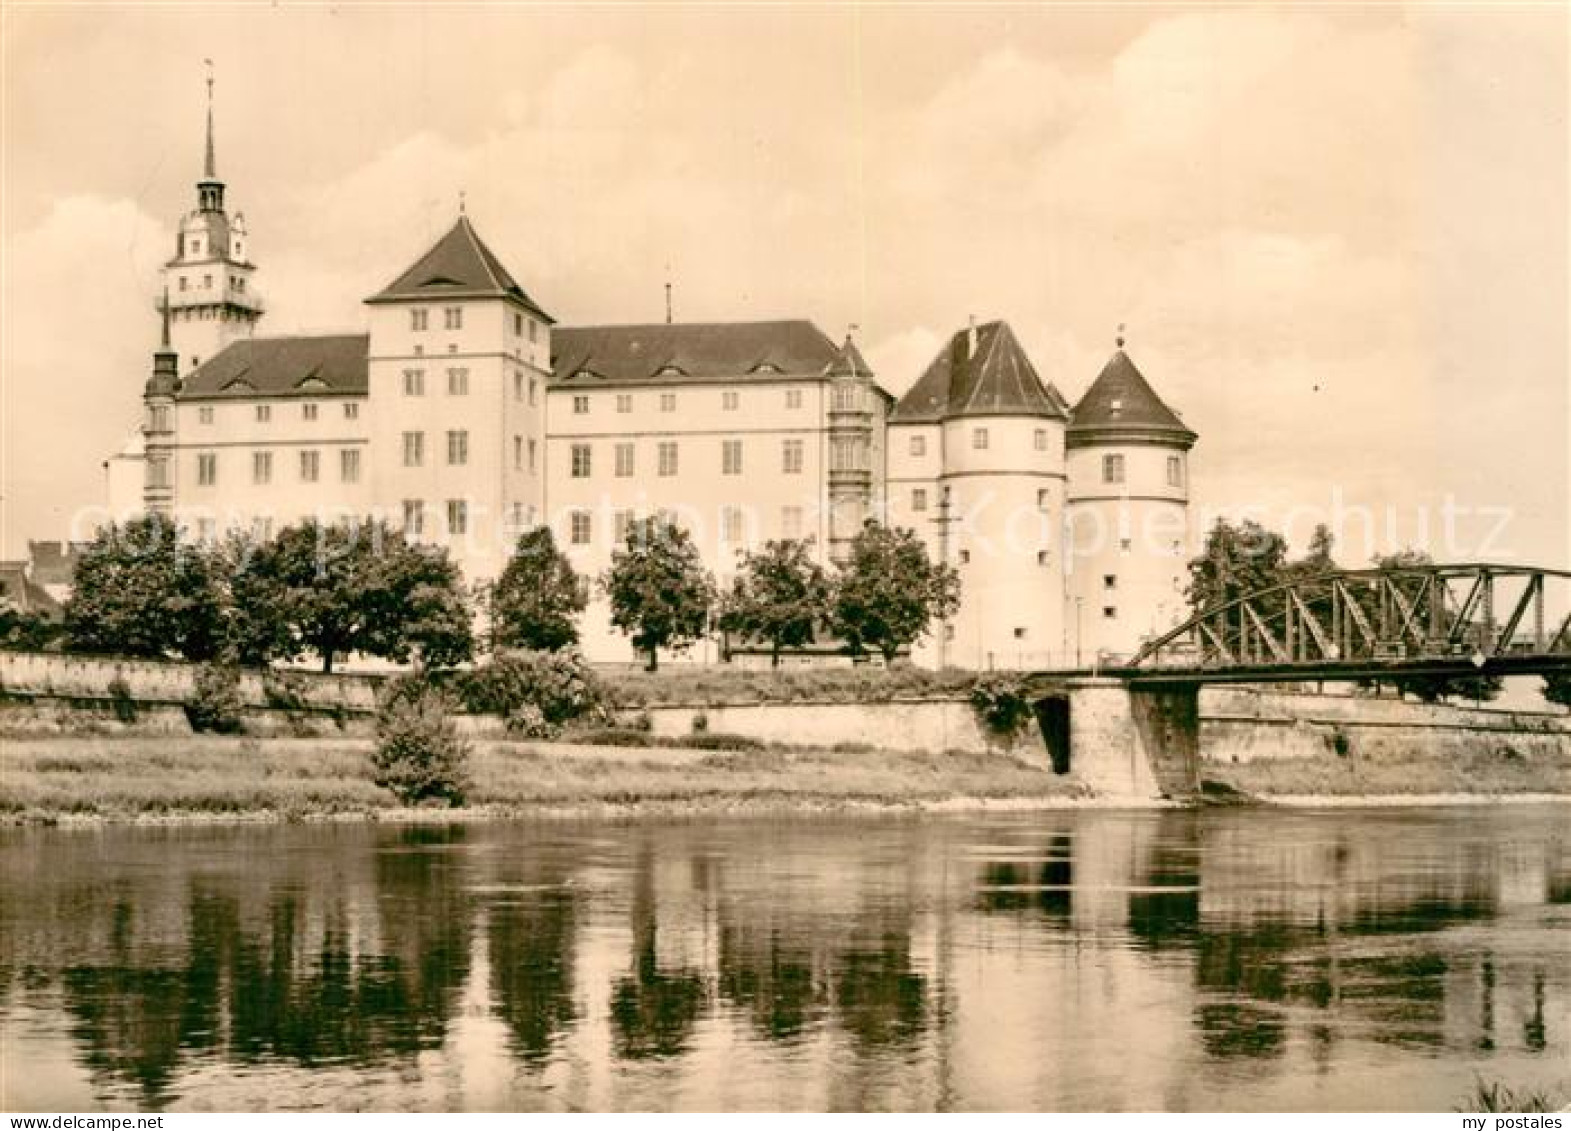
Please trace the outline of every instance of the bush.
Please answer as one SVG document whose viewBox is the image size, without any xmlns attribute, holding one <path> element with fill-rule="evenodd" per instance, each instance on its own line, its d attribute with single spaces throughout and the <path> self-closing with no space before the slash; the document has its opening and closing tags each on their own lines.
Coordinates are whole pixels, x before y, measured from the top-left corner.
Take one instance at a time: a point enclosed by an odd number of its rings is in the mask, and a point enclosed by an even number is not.
<svg viewBox="0 0 1571 1131">
<path fill-rule="evenodd" d="M 107 685 L 107 690 L 110 697 L 113 713 L 120 723 L 129 725 L 135 722 L 137 717 L 137 709 L 128 684 L 118 673 Z"/>
<path fill-rule="evenodd" d="M 243 731 L 242 713 L 244 702 L 240 693 L 240 671 L 233 666 L 218 664 L 204 664 L 196 669 L 192 696 L 186 703 L 184 708 L 189 724 L 195 732 L 234 734 Z"/>
<path fill-rule="evenodd" d="M 717 732 L 706 731 L 679 737 L 673 741 L 673 745 L 691 749 L 726 751 L 762 751 L 768 749 L 767 744 L 760 740 L 747 736 Z"/>
<path fill-rule="evenodd" d="M 701 711 L 696 713 L 692 716 L 690 725 L 691 731 L 694 735 L 706 733 L 709 727 L 709 719 L 706 712 Z"/>
<path fill-rule="evenodd" d="M 435 801 L 461 807 L 469 784 L 468 768 L 469 744 L 459 735 L 451 717 L 456 705 L 450 696 L 419 681 L 397 680 L 390 686 L 377 712 L 377 746 L 372 755 L 376 785 L 388 790 L 408 805 Z"/>
<path fill-rule="evenodd" d="M 292 713 L 305 711 L 310 707 L 302 678 L 297 673 L 276 671 L 269 669 L 262 674 L 262 685 L 265 702 L 272 708 Z"/>
<path fill-rule="evenodd" d="M 578 719 L 604 715 L 608 703 L 599 679 L 579 654 L 562 652 L 555 653 L 522 651 L 508 654 L 455 678 L 456 689 L 467 711 L 478 714 L 495 714 L 506 719 L 525 704 L 538 708 L 547 723 L 556 726 Z"/>
<path fill-rule="evenodd" d="M 560 735 L 561 729 L 560 725 L 549 720 L 541 708 L 533 703 L 523 703 L 507 713 L 504 720 L 505 727 L 510 736 L 524 739 L 547 740 L 554 739 Z"/>
<path fill-rule="evenodd" d="M 1008 676 L 986 676 L 978 679 L 970 694 L 971 705 L 979 721 L 990 734 L 1001 740 L 1013 740 L 1034 717 L 1034 708 L 1018 681 Z"/>
<path fill-rule="evenodd" d="M 629 747 L 651 747 L 659 744 L 651 734 L 643 730 L 624 727 L 605 727 L 573 732 L 568 736 L 574 742 L 586 745 Z"/>
</svg>

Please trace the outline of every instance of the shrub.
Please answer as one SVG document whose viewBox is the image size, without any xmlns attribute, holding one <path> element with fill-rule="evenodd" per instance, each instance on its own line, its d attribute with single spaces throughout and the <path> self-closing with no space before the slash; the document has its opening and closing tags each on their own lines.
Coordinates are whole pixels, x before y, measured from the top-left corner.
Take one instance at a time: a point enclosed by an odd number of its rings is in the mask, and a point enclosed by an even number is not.
<svg viewBox="0 0 1571 1131">
<path fill-rule="evenodd" d="M 449 695 L 423 684 L 399 679 L 390 686 L 377 712 L 377 746 L 372 756 L 375 784 L 392 792 L 404 803 L 443 802 L 455 806 L 462 805 L 469 782 L 468 771 L 469 745 L 458 732 L 451 717 L 456 704 Z"/>
<path fill-rule="evenodd" d="M 505 655 L 484 666 L 457 677 L 455 683 L 465 708 L 472 713 L 488 713 L 507 718 L 522 706 L 531 705 L 539 709 L 546 722 L 556 726 L 572 720 L 600 715 L 606 711 L 607 699 L 599 680 L 584 659 L 576 653 L 558 652 L 554 653 L 521 651 Z"/>
<path fill-rule="evenodd" d="M 288 712 L 302 712 L 310 707 L 302 679 L 297 673 L 276 671 L 269 669 L 263 673 L 262 680 L 263 695 L 266 702 L 272 708 Z"/>
<path fill-rule="evenodd" d="M 696 735 L 706 733 L 709 727 L 709 720 L 706 712 L 699 711 L 692 716 L 690 725 L 692 733 Z"/>
<path fill-rule="evenodd" d="M 128 684 L 118 673 L 107 685 L 107 690 L 110 697 L 113 713 L 120 723 L 129 725 L 135 722 L 137 717 L 137 709 Z"/>
<path fill-rule="evenodd" d="M 558 737 L 561 731 L 560 725 L 549 720 L 542 709 L 534 703 L 523 703 L 509 711 L 504 718 L 504 726 L 511 737 L 526 739 L 549 740 Z"/>
<path fill-rule="evenodd" d="M 691 749 L 729 751 L 761 751 L 767 749 L 767 744 L 760 740 L 747 736 L 717 732 L 704 731 L 682 736 L 674 740 L 673 745 Z"/>
<path fill-rule="evenodd" d="M 194 731 L 227 734 L 239 733 L 243 728 L 242 712 L 244 704 L 240 691 L 240 672 L 233 666 L 218 664 L 203 664 L 196 669 L 192 696 L 184 706 L 188 722 Z"/>
<path fill-rule="evenodd" d="M 658 744 L 654 737 L 646 731 L 624 727 L 603 727 L 575 732 L 570 735 L 572 741 L 586 745 L 630 747 L 650 747 Z"/>
<path fill-rule="evenodd" d="M 1016 737 L 1034 716 L 1034 709 L 1018 681 L 1006 676 L 988 676 L 978 679 L 970 694 L 971 705 L 979 721 L 990 734 L 1002 740 L 1010 740 Z"/>
</svg>

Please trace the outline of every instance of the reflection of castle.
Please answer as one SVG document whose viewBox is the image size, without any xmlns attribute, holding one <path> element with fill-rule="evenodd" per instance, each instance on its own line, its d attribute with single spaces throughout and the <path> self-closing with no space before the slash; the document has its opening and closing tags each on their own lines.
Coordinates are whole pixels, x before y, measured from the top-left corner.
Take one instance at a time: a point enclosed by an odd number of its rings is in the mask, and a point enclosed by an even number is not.
<svg viewBox="0 0 1571 1131">
<path fill-rule="evenodd" d="M 582 574 L 599 574 L 633 517 L 662 512 L 686 524 L 722 582 L 740 551 L 772 538 L 811 538 L 825 561 L 839 558 L 870 515 L 913 528 L 963 577 L 961 612 L 925 643 L 921 660 L 975 668 L 1088 663 L 1102 650 L 1124 654 L 1179 615 L 1187 524 L 1187 452 L 1197 438 L 1161 400 L 1120 347 L 1074 408 L 1038 374 L 1006 322 L 958 331 L 898 404 L 883 390 L 850 337 L 837 345 L 809 321 L 560 327 L 487 246 L 466 214 L 400 276 L 367 299 L 366 332 L 320 336 L 254 337 L 263 310 L 243 218 L 227 213 L 209 110 L 206 157 L 195 208 L 181 220 L 175 255 L 162 268 L 164 337 L 146 387 L 142 433 L 109 461 L 111 511 L 171 513 L 202 538 L 240 527 L 264 531 L 310 516 L 382 515 L 418 538 L 445 543 L 471 582 L 495 578 L 522 529 L 548 522 Z M 584 617 L 584 650 L 596 661 L 632 658 L 598 599 Z"/>
</svg>

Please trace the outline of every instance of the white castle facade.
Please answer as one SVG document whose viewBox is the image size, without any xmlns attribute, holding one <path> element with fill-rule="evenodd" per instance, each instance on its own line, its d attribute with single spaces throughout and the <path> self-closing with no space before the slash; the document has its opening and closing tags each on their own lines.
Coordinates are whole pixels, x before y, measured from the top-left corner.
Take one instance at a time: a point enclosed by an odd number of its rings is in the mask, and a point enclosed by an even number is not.
<svg viewBox="0 0 1571 1131">
<path fill-rule="evenodd" d="M 1006 322 L 960 329 L 898 402 L 883 389 L 849 336 L 838 345 L 808 321 L 560 326 L 516 280 L 464 215 L 404 273 L 366 299 L 366 329 L 341 336 L 259 336 L 262 313 L 243 217 L 229 215 L 216 169 L 209 110 L 206 161 L 196 208 L 181 219 L 175 255 L 162 267 L 164 338 L 145 388 L 143 429 L 110 463 L 110 511 L 120 518 L 143 510 L 172 516 L 200 539 L 241 527 L 262 534 L 301 519 L 380 515 L 416 538 L 445 545 L 472 584 L 496 578 L 522 531 L 546 522 L 580 574 L 599 576 L 632 518 L 661 513 L 687 526 L 723 587 L 742 551 L 773 538 L 808 538 L 826 565 L 839 559 L 869 517 L 914 530 L 962 577 L 962 608 L 916 647 L 917 662 L 975 668 L 1087 666 L 1100 656 L 1125 655 L 1181 617 L 1188 536 L 1188 453 L 1197 436 L 1164 404 L 1120 347 L 1074 407 L 1039 376 Z M 596 594 L 581 625 L 586 656 L 605 663 L 636 658 Z"/>
</svg>

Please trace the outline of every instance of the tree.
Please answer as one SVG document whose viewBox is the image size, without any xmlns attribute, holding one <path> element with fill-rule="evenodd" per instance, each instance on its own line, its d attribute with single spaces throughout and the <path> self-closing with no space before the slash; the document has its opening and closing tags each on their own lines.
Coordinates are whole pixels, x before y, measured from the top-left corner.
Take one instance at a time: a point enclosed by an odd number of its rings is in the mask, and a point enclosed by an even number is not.
<svg viewBox="0 0 1571 1131">
<path fill-rule="evenodd" d="M 648 656 L 647 670 L 657 670 L 659 648 L 683 650 L 704 635 L 715 598 L 714 585 L 688 533 L 671 521 L 650 517 L 630 524 L 624 545 L 613 551 L 612 565 L 601 580 L 611 604 L 611 623 L 630 636 L 635 648 Z"/>
<path fill-rule="evenodd" d="M 0 598 L 0 649 L 18 651 L 40 651 L 49 649 L 56 644 L 64 630 L 59 620 L 37 610 L 23 611 L 8 599 Z"/>
<path fill-rule="evenodd" d="M 1186 592 L 1190 606 L 1196 614 L 1214 606 L 1282 583 L 1285 579 L 1286 543 L 1282 536 L 1250 519 L 1235 526 L 1220 517 L 1208 534 L 1202 554 L 1189 563 L 1190 582 Z"/>
<path fill-rule="evenodd" d="M 1543 696 L 1547 701 L 1571 708 L 1571 673 L 1561 672 L 1543 676 Z"/>
<path fill-rule="evenodd" d="M 408 543 L 402 534 L 381 521 L 350 521 L 329 525 L 311 518 L 282 530 L 272 540 L 252 546 L 232 583 L 236 625 L 254 635 L 253 656 L 265 661 L 313 653 L 322 659 L 323 672 L 330 672 L 336 655 L 358 652 L 404 663 L 418 657 L 421 664 L 441 668 L 466 661 L 474 652 L 470 618 L 457 570 L 443 549 Z"/>
<path fill-rule="evenodd" d="M 557 549 L 550 527 L 542 526 L 523 534 L 491 593 L 492 632 L 495 646 L 542 651 L 557 651 L 577 645 L 579 638 L 576 620 L 588 604 L 584 581 L 576 574 L 566 556 Z"/>
<path fill-rule="evenodd" d="M 720 625 L 726 632 L 766 641 L 770 646 L 772 667 L 778 667 L 782 648 L 798 648 L 813 642 L 817 628 L 828 619 L 830 590 L 826 573 L 811 556 L 810 542 L 787 539 L 766 542 L 761 550 L 745 554 L 721 609 Z"/>
<path fill-rule="evenodd" d="M 65 631 L 72 649 L 153 658 L 176 656 L 193 662 L 214 659 L 224 643 L 223 593 L 216 561 L 208 549 L 183 539 L 181 531 L 171 520 L 148 514 L 102 528 L 83 553 L 75 569 L 72 594 L 65 607 Z"/>
<path fill-rule="evenodd" d="M 853 541 L 848 559 L 842 564 L 836 576 L 832 600 L 831 624 L 855 656 L 871 650 L 879 651 L 887 663 L 927 632 L 932 622 L 950 617 L 959 608 L 960 582 L 956 571 L 945 563 L 931 561 L 921 540 L 909 529 L 888 527 L 869 519 Z"/>
</svg>

